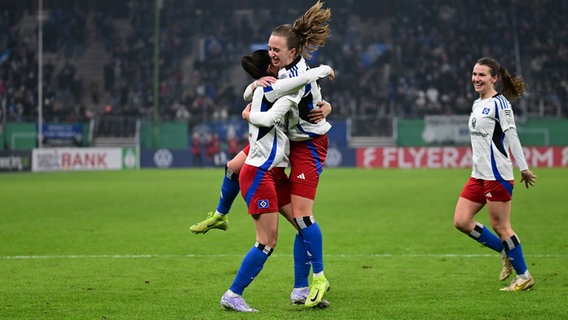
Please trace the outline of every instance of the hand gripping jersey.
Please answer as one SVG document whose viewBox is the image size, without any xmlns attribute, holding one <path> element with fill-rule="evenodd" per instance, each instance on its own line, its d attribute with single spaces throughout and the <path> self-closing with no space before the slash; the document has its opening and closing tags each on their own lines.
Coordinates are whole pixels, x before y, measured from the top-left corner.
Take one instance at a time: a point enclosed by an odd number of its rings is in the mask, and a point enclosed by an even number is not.
<svg viewBox="0 0 568 320">
<path fill-rule="evenodd" d="M 322 100 L 321 91 L 319 86 L 316 81 L 311 81 L 301 90 L 298 95 L 290 96 L 290 100 L 293 104 L 289 117 L 288 130 L 288 136 L 291 141 L 301 141 L 311 139 L 315 137 L 320 136 L 326 133 L 330 130 L 331 126 L 325 119 L 316 123 L 309 121 L 307 115 L 313 108 L 319 108 L 316 104 Z M 278 77 L 279 79 L 294 78 L 304 73 L 309 69 L 303 57 L 300 57 L 290 65 L 280 70 Z"/>
<path fill-rule="evenodd" d="M 504 180 L 514 180 L 513 167 L 509 150 L 510 145 L 521 170 L 528 168 L 518 139 L 516 135 L 516 129 L 513 111 L 509 102 L 502 94 L 497 94 L 491 98 L 475 100 L 472 108 L 472 112 L 469 119 L 469 127 L 473 156 L 473 168 L 471 176 L 478 179 L 503 181 Z M 510 129 L 512 134 L 506 133 Z"/>
<path fill-rule="evenodd" d="M 288 167 L 289 143 L 286 135 L 287 115 L 293 104 L 287 95 L 291 94 L 298 96 L 297 92 L 303 88 L 308 83 L 314 82 L 318 79 L 327 76 L 331 73 L 331 68 L 325 65 L 310 70 L 295 78 L 278 80 L 270 86 L 265 88 L 259 87 L 254 90 L 250 115 L 249 132 L 249 139 L 250 151 L 245 162 L 250 165 L 268 170 L 274 167 Z M 250 93 L 250 85 L 245 92 L 245 100 L 248 96 L 247 93 Z"/>
</svg>

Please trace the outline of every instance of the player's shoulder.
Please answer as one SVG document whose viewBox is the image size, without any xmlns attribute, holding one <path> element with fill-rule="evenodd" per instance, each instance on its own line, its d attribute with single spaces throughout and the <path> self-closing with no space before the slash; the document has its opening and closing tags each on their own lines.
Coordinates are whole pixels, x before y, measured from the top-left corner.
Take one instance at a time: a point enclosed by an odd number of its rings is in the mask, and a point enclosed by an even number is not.
<svg viewBox="0 0 568 320">
<path fill-rule="evenodd" d="M 493 102 L 495 104 L 501 108 L 502 109 L 510 109 L 511 107 L 511 105 L 507 98 L 502 94 L 500 93 L 496 93 L 491 99 Z"/>
<path fill-rule="evenodd" d="M 300 56 L 296 61 L 289 65 L 284 68 L 280 69 L 278 77 L 279 77 L 279 79 L 296 77 L 301 74 L 305 72 L 309 68 L 304 58 Z"/>
</svg>

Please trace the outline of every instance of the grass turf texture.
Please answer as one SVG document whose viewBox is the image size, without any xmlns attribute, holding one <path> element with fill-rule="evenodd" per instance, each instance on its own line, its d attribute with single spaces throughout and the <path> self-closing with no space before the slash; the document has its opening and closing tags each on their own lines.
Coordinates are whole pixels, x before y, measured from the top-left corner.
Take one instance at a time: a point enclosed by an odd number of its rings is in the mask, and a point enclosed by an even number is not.
<svg viewBox="0 0 568 320">
<path fill-rule="evenodd" d="M 219 305 L 220 298 L 230 285 L 243 257 L 254 242 L 254 226 L 239 195 L 233 207 L 228 231 L 211 230 L 207 235 L 192 235 L 187 228 L 216 207 L 223 169 L 161 170 L 0 174 L 0 274 L 0 319 L 426 319 L 559 319 L 565 317 L 568 280 L 563 271 L 568 262 L 568 254 L 565 235 L 568 228 L 566 186 L 568 169 L 534 169 L 539 178 L 535 188 L 527 190 L 517 182 L 511 221 L 521 240 L 528 265 L 536 280 L 536 286 L 528 292 L 507 293 L 497 290 L 509 282 L 499 282 L 500 256 L 453 229 L 453 209 L 459 193 L 469 174 L 469 170 L 389 170 L 327 169 L 322 176 L 314 213 L 323 231 L 326 274 L 333 288 L 325 297 L 332 303 L 328 309 L 307 309 L 289 304 L 289 295 L 293 282 L 291 247 L 294 233 L 285 220 L 281 219 L 279 244 L 263 270 L 244 295 L 249 305 L 260 310 L 258 314 L 241 314 L 223 310 Z M 482 223 L 489 225 L 486 209 L 477 216 Z"/>
</svg>

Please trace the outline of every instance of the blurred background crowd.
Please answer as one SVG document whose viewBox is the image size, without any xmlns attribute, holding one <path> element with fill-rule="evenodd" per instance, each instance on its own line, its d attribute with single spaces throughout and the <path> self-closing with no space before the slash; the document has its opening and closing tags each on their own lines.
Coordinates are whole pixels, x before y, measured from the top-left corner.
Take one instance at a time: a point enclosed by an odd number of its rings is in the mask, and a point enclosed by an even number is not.
<svg viewBox="0 0 568 320">
<path fill-rule="evenodd" d="M 290 0 L 286 1 L 218 0 L 199 1 L 161 0 L 159 24 L 159 79 L 154 79 L 154 58 L 156 2 L 152 0 L 44 0 L 43 49 L 43 108 L 47 121 L 78 121 L 105 114 L 131 116 L 152 119 L 156 110 L 160 120 L 197 122 L 238 118 L 244 105 L 241 92 L 251 80 L 240 68 L 240 58 L 254 49 L 265 46 L 272 28 L 283 23 L 292 23 L 316 1 Z M 513 74 L 521 74 L 528 84 L 526 97 L 514 106 L 520 117 L 567 117 L 568 110 L 568 0 L 490 0 L 468 1 L 440 0 L 329 0 L 323 5 L 332 9 L 332 38 L 310 61 L 310 65 L 329 64 L 336 70 L 337 79 L 322 86 L 324 97 L 335 107 L 332 117 L 342 119 L 355 116 L 419 118 L 430 114 L 468 114 L 475 95 L 470 80 L 472 65 L 482 56 L 494 56 Z M 33 121 L 37 118 L 38 78 L 38 0 L 1 0 L 0 5 L 0 101 L 6 121 Z M 154 110 L 154 80 L 158 82 L 159 109 Z"/>
</svg>

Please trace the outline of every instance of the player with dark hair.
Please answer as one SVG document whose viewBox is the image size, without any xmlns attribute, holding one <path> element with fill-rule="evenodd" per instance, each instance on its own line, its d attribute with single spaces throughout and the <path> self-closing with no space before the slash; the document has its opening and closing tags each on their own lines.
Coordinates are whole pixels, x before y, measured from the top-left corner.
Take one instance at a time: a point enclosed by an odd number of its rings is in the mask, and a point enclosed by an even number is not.
<svg viewBox="0 0 568 320">
<path fill-rule="evenodd" d="M 291 141 L 290 172 L 292 210 L 294 215 L 294 220 L 300 229 L 295 240 L 295 250 L 301 251 L 307 248 L 309 253 L 307 261 L 295 260 L 295 282 L 291 297 L 292 303 L 303 303 L 308 307 L 316 306 L 322 301 L 324 293 L 329 289 L 329 283 L 323 273 L 323 239 L 321 230 L 312 212 L 317 187 L 327 154 L 328 142 L 327 133 L 332 126 L 325 120 L 322 109 L 317 107 L 322 101 L 321 92 L 317 83 L 305 85 L 296 95 L 286 97 L 293 105 L 291 115 L 288 119 L 288 135 Z M 268 44 L 270 57 L 273 65 L 280 69 L 278 79 L 295 78 L 309 69 L 304 58 L 310 58 L 313 52 L 324 45 L 330 35 L 329 22 L 331 15 L 330 9 L 322 9 L 322 3 L 318 1 L 292 25 L 287 24 L 279 26 L 272 31 Z M 190 228 L 193 233 L 204 233 L 213 228 L 226 230 L 228 226 L 226 214 L 230 208 L 225 205 L 235 199 L 223 196 L 234 194 L 238 187 L 238 174 L 235 173 L 246 154 L 241 152 L 227 164 L 227 172 L 222 189 L 222 195 L 216 213 L 208 213 L 208 218 Z M 250 92 L 260 84 L 256 81 L 245 90 L 245 97 L 250 96 Z M 307 277 L 313 268 L 313 281 L 309 287 Z"/>
<path fill-rule="evenodd" d="M 297 92 L 299 88 L 322 77 L 328 76 L 333 77 L 333 70 L 327 66 L 320 66 L 305 73 L 300 77 L 278 81 L 266 88 L 260 87 L 255 89 L 252 101 L 243 112 L 243 117 L 249 121 L 249 140 L 250 150 L 242 167 L 239 181 L 241 193 L 247 204 L 249 214 L 253 217 L 256 229 L 256 241 L 243 260 L 236 276 L 231 286 L 222 297 L 220 302 L 223 307 L 242 312 L 252 312 L 257 311 L 249 307 L 242 296 L 245 289 L 253 280 L 262 269 L 264 264 L 273 251 L 277 243 L 278 227 L 278 210 L 298 229 L 294 222 L 290 202 L 290 184 L 284 170 L 288 165 L 289 143 L 286 133 L 286 116 L 291 106 L 288 100 L 281 98 L 275 101 L 274 99 L 289 93 Z M 259 78 L 269 72 L 271 67 L 269 59 L 263 59 L 263 55 L 267 58 L 269 53 L 265 50 L 255 52 L 241 60 L 243 68 L 254 78 Z M 301 252 L 294 252 L 294 260 L 298 257 L 305 261 L 307 254 L 305 247 Z M 256 124 L 250 119 L 256 116 Z"/>
<path fill-rule="evenodd" d="M 517 133 L 512 107 L 509 101 L 521 96 L 524 91 L 524 83 L 521 77 L 511 77 L 507 70 L 493 58 L 480 58 L 474 66 L 471 79 L 475 90 L 480 96 L 474 101 L 469 121 L 469 126 L 473 156 L 473 168 L 472 173 L 462 191 L 455 208 L 454 217 L 454 224 L 456 228 L 482 244 L 502 254 L 503 267 L 500 276 L 500 281 L 508 278 L 514 268 L 517 275 L 509 285 L 500 290 L 505 291 L 518 291 L 530 289 L 535 282 L 527 267 L 519 238 L 512 228 L 510 219 L 512 195 L 514 183 L 513 165 L 511 159 L 511 151 L 521 172 L 521 180 L 527 188 L 535 183 L 536 177 L 528 168 Z M 486 204 L 494 234 L 485 226 L 474 220 L 475 216 Z M 496 90 L 496 85 L 499 80 L 502 85 L 502 94 Z"/>
</svg>

